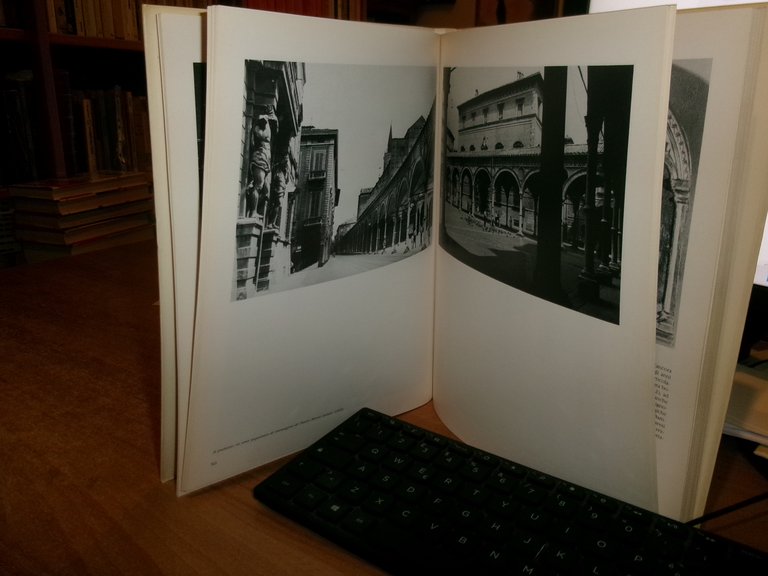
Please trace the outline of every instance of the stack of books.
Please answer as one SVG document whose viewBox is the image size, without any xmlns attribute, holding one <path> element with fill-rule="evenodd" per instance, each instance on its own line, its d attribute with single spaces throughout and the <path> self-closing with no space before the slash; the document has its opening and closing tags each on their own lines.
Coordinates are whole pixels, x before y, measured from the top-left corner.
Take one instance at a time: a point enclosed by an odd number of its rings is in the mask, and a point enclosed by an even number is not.
<svg viewBox="0 0 768 576">
<path fill-rule="evenodd" d="M 154 203 L 149 174 L 142 172 L 104 173 L 93 176 L 82 176 L 12 185 L 8 193 L 14 197 L 15 210 L 16 236 L 22 243 L 26 261 L 32 262 L 58 256 L 82 253 L 154 237 Z"/>
</svg>

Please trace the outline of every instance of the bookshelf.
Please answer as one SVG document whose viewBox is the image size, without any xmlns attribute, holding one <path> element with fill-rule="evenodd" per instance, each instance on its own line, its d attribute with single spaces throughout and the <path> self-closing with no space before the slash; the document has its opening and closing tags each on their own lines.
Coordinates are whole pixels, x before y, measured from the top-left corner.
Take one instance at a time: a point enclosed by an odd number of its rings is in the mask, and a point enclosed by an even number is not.
<svg viewBox="0 0 768 576">
<path fill-rule="evenodd" d="M 146 98 L 142 44 L 140 39 L 139 20 L 140 4 L 136 2 L 117 2 L 113 0 L 0 0 L 0 46 L 3 102 L 2 107 L 6 123 L 17 140 L 3 143 L 7 146 L 21 141 L 28 153 L 23 162 L 17 155 L 12 162 L 6 161 L 0 169 L 0 182 L 4 185 L 44 178 L 62 178 L 82 172 L 82 165 L 72 164 L 69 136 L 63 123 L 67 120 L 63 100 L 71 95 L 69 91 L 90 91 L 112 89 L 116 86 L 139 98 Z M 97 30 L 85 29 L 81 15 L 97 13 L 104 24 Z M 139 170 L 144 166 L 130 167 Z"/>
<path fill-rule="evenodd" d="M 0 150 L 0 250 L 4 264 L 35 261 L 41 253 L 49 257 L 75 253 L 147 238 L 154 234 L 151 195 L 151 164 L 140 0 L 0 0 Z M 34 188 L 44 189 L 61 184 L 68 186 L 107 174 L 112 175 L 113 189 L 101 191 L 82 206 L 90 206 L 87 211 L 74 215 L 74 204 L 34 198 Z M 206 6 L 207 0 L 175 1 L 164 4 Z M 137 173 L 143 175 L 141 184 L 136 184 Z M 123 206 L 115 199 L 125 195 Z"/>
</svg>

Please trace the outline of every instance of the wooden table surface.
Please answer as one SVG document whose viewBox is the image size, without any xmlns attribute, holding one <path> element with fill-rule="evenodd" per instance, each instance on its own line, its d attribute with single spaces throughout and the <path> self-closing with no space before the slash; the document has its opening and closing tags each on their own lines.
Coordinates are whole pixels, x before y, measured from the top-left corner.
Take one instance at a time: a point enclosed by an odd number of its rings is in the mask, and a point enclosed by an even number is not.
<svg viewBox="0 0 768 576">
<path fill-rule="evenodd" d="M 5 300 L 0 308 L 0 575 L 180 575 L 213 575 L 382 574 L 377 569 L 260 505 L 251 495 L 252 487 L 280 465 L 280 461 L 179 499 L 172 484 L 159 482 L 160 357 L 155 249 L 152 243 L 42 265 L 0 270 L 0 282 Z M 739 443 L 724 441 L 710 497 L 710 507 L 719 507 L 768 489 L 768 475 L 751 461 Z M 711 524 L 718 532 L 768 550 L 768 503 L 764 503 Z M 430 403 L 404 415 L 406 421 L 447 434 Z"/>
</svg>

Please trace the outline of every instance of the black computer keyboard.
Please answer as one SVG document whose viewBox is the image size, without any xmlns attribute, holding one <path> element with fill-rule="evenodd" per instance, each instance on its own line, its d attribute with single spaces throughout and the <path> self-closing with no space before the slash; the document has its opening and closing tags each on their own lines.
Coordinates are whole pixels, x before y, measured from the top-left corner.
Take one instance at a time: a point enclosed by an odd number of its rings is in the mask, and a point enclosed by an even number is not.
<svg viewBox="0 0 768 576">
<path fill-rule="evenodd" d="M 266 505 L 380 567 L 397 574 L 519 574 L 528 576 L 549 575 L 768 575 L 768 555 L 707 534 L 695 528 L 633 506 L 368 409 L 362 409 L 254 488 L 254 496 Z"/>
</svg>

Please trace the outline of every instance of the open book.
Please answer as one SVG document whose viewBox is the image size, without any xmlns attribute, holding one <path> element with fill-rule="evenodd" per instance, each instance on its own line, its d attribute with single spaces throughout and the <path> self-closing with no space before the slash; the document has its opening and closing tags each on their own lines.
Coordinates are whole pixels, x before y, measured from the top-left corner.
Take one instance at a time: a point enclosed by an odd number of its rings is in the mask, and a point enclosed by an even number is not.
<svg viewBox="0 0 768 576">
<path fill-rule="evenodd" d="M 677 137 L 690 118 L 667 119 L 675 12 L 665 7 L 451 32 L 326 20 L 213 6 L 206 13 L 145 7 L 146 48 L 158 230 L 163 346 L 163 477 L 176 475 L 178 494 L 185 494 L 303 448 L 363 404 L 394 415 L 432 400 L 443 422 L 464 441 L 573 482 L 674 517 L 692 516 L 709 483 L 699 479 L 712 461 L 718 442 L 706 440 L 727 402 L 726 382 L 716 376 L 728 370 L 727 346 L 717 336 L 736 325 L 743 294 L 728 281 L 749 264 L 747 252 L 723 271 L 726 252 L 750 240 L 748 215 L 765 209 L 765 202 L 749 205 L 743 189 L 766 183 L 761 166 L 752 160 L 754 124 L 744 122 L 757 87 L 766 89 L 751 53 L 761 49 L 762 25 L 741 42 L 742 52 L 722 55 L 710 41 L 701 57 L 713 60 L 707 78 L 710 93 L 723 82 L 734 121 L 723 126 L 708 105 L 700 153 L 688 150 L 687 134 L 664 148 L 671 125 Z M 721 169 L 710 193 L 697 181 L 696 199 L 710 218 L 706 251 L 690 240 L 682 276 L 679 244 L 694 235 L 697 204 L 685 226 L 661 210 L 667 181 L 679 197 L 681 176 L 696 180 L 691 154 L 702 167 L 709 138 Z M 682 378 L 657 352 L 656 334 L 670 332 L 664 345 L 693 355 L 698 369 Z M 692 313 L 700 324 L 687 329 L 685 283 L 704 293 Z M 659 259 L 659 233 L 676 240 Z M 754 27 L 752 13 L 739 19 L 742 33 Z M 675 294 L 671 311 L 659 277 Z M 719 75 L 736 62 L 738 70 L 724 80 Z"/>
</svg>

